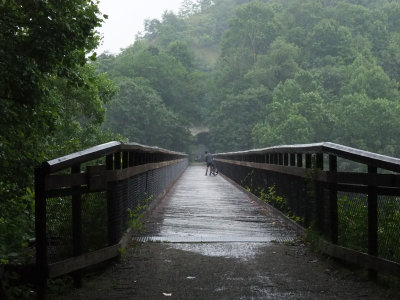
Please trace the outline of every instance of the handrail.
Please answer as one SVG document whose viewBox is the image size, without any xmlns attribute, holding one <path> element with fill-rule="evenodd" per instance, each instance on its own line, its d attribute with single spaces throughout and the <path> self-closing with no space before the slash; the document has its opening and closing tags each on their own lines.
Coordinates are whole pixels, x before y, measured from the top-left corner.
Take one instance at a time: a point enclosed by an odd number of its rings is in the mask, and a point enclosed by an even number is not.
<svg viewBox="0 0 400 300">
<path fill-rule="evenodd" d="M 215 161 L 220 172 L 238 184 L 287 213 L 295 215 L 305 227 L 312 226 L 333 244 L 325 247 L 326 253 L 356 263 L 360 263 L 369 269 L 371 278 L 376 276 L 376 270 L 398 275 L 400 264 L 399 240 L 392 237 L 399 228 L 399 219 L 393 216 L 398 214 L 400 194 L 400 159 L 328 142 L 310 144 L 284 145 L 265 148 L 214 154 Z M 358 233 L 366 239 L 348 242 L 344 237 L 346 230 L 354 230 L 354 224 L 364 229 Z M 361 164 L 362 168 L 357 167 L 356 171 L 338 170 L 338 167 L 348 167 L 337 160 L 339 158 Z M 381 259 L 391 259 L 391 263 L 381 264 Z M 392 243 L 387 245 L 381 241 L 385 239 L 391 239 Z M 353 250 L 345 249 L 346 245 L 357 248 Z M 356 255 L 360 249 L 367 253 Z M 364 218 L 355 223 L 353 218 Z M 282 200 L 276 200 L 274 195 L 278 195 Z M 272 188 L 273 194 L 267 194 Z"/>
<path fill-rule="evenodd" d="M 107 143 L 102 144 L 80 151 L 44 162 L 43 167 L 49 172 L 53 172 L 61 170 L 65 168 L 91 160 L 93 160 L 109 154 L 111 154 L 117 151 L 142 151 L 148 153 L 170 154 L 171 155 L 187 156 L 188 155 L 180 152 L 172 151 L 165 149 L 157 147 L 149 146 L 142 145 L 137 143 L 125 143 L 117 141 L 112 141 Z"/>
<path fill-rule="evenodd" d="M 215 157 L 238 155 L 259 155 L 277 153 L 301 153 L 306 154 L 321 153 L 335 155 L 342 158 L 352 160 L 356 162 L 396 172 L 400 172 L 400 159 L 367 151 L 329 142 L 323 142 L 319 143 L 304 144 L 288 145 L 283 145 L 251 150 L 231 152 L 221 153 L 214 154 Z"/>
<path fill-rule="evenodd" d="M 113 141 L 44 162 L 35 169 L 35 213 L 36 263 L 38 274 L 38 298 L 45 297 L 48 278 L 72 272 L 76 287 L 81 285 L 81 269 L 119 255 L 119 248 L 124 248 L 134 231 L 127 229 L 131 211 L 140 212 L 146 207 L 154 205 L 161 199 L 188 165 L 188 154 L 145 145 Z M 83 247 L 84 233 L 89 228 L 94 229 L 102 237 L 94 241 L 101 241 L 86 248 Z M 68 237 L 60 247 L 56 242 L 67 232 Z M 100 220 L 102 229 L 97 228 Z M 50 251 L 55 258 L 50 259 Z"/>
</svg>

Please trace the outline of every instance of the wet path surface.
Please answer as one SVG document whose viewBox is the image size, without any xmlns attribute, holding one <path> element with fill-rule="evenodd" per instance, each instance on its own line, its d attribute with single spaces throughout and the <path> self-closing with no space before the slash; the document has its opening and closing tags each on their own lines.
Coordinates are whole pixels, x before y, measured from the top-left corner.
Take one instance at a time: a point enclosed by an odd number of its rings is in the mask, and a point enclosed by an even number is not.
<svg viewBox="0 0 400 300">
<path fill-rule="evenodd" d="M 204 166 L 190 166 L 159 206 L 155 210 L 146 226 L 148 235 L 143 240 L 180 243 L 191 242 L 251 242 L 292 241 L 296 235 L 277 218 L 267 213 L 264 207 L 249 199 L 246 194 L 235 187 L 220 176 L 204 176 Z"/>
<path fill-rule="evenodd" d="M 63 299 L 398 299 L 394 293 L 356 276 L 351 272 L 326 259 L 311 252 L 307 246 L 296 238 L 295 234 L 263 206 L 251 200 L 243 193 L 220 176 L 204 176 L 205 167 L 191 166 L 185 172 L 170 192 L 152 213 L 146 224 L 146 234 L 137 240 L 122 256 L 120 261 L 92 280 L 85 280 L 85 287 L 69 294 Z"/>
</svg>

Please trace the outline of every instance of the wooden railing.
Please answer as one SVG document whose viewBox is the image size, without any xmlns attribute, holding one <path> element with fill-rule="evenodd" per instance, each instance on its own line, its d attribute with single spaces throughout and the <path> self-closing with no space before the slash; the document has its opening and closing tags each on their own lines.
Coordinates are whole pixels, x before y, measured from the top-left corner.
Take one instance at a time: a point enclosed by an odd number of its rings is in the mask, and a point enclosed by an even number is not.
<svg viewBox="0 0 400 300">
<path fill-rule="evenodd" d="M 400 275 L 400 269 L 400 205 L 400 159 L 377 154 L 332 143 L 317 143 L 315 144 L 295 145 L 271 147 L 263 149 L 215 154 L 215 160 L 219 171 L 235 182 L 281 210 L 296 220 L 306 228 L 311 227 L 320 232 L 325 239 L 318 244 L 321 250 L 330 255 L 367 267 L 371 277 L 376 277 L 377 271 Z M 273 202 L 277 194 L 284 200 L 277 203 Z"/>
<path fill-rule="evenodd" d="M 131 217 L 129 212 L 155 204 L 157 199 L 162 197 L 187 166 L 188 158 L 186 154 L 132 143 L 111 142 L 45 162 L 35 170 L 35 198 L 36 262 L 38 274 L 38 299 L 46 298 L 47 279 L 72 272 L 76 287 L 81 284 L 81 270 L 87 267 L 117 256 L 130 240 L 133 232 L 128 225 Z"/>
</svg>

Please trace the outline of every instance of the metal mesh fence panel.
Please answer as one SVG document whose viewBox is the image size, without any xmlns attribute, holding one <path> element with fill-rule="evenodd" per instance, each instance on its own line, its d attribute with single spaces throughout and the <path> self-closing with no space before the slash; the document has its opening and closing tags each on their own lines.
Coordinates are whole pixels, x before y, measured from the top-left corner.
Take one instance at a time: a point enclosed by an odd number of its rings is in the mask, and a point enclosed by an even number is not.
<svg viewBox="0 0 400 300">
<path fill-rule="evenodd" d="M 188 165 L 188 161 L 185 160 L 180 163 L 152 170 L 121 181 L 108 183 L 107 191 L 101 192 L 82 194 L 81 202 L 82 230 L 82 253 L 94 251 L 105 247 L 110 244 L 118 242 L 129 225 L 129 210 L 144 210 L 151 201 L 159 196 L 165 191 L 168 186 L 172 184 Z M 72 211 L 72 196 L 62 197 L 47 198 L 46 203 L 46 208 L 48 256 L 49 263 L 57 262 L 69 258 L 73 256 Z"/>
<path fill-rule="evenodd" d="M 108 190 L 109 196 L 114 203 L 114 209 L 110 210 L 109 218 L 109 222 L 113 224 L 115 232 L 114 233 L 117 240 L 121 238 L 124 232 L 128 228 L 129 218 L 129 210 L 137 212 L 143 211 L 153 200 L 161 195 L 169 185 L 173 183 L 177 177 L 186 167 L 188 163 L 186 159 L 185 161 L 172 165 L 148 171 L 148 172 L 137 175 L 126 180 L 110 184 Z"/>
<path fill-rule="evenodd" d="M 310 176 L 304 178 L 243 166 L 221 162 L 217 162 L 217 166 L 220 172 L 265 201 L 289 216 L 293 217 L 298 222 L 307 227 L 312 226 L 329 239 L 332 235 L 333 226 L 331 217 L 332 209 L 329 199 L 331 192 L 328 185 L 315 182 L 310 171 Z M 348 248 L 366 253 L 368 252 L 368 194 L 338 191 L 337 195 L 338 225 L 338 244 Z M 378 255 L 383 258 L 400 262 L 400 243 L 398 237 L 398 230 L 400 226 L 400 197 L 392 196 L 378 196 Z"/>
<path fill-rule="evenodd" d="M 400 197 L 386 196 L 379 196 L 378 199 L 378 252 L 380 257 L 398 262 L 400 262 L 400 239 L 398 238 L 399 234 L 400 222 Z"/>
<path fill-rule="evenodd" d="M 338 244 L 358 251 L 367 252 L 368 246 L 368 198 L 366 194 L 343 192 L 338 192 L 338 222 L 339 226 L 338 231 Z"/>
<path fill-rule="evenodd" d="M 280 174 L 279 173 L 258 169 L 253 169 L 248 167 L 218 162 L 217 165 L 219 171 L 226 176 L 238 184 L 262 199 L 264 201 L 294 218 L 304 225 L 304 219 L 311 218 L 310 211 L 311 202 L 307 204 L 307 201 L 310 197 L 307 187 L 308 183 L 304 179 L 293 176 Z"/>
<path fill-rule="evenodd" d="M 97 193 L 85 194 L 82 197 L 82 232 L 83 252 L 89 252 L 97 250 L 107 246 L 107 200 L 105 192 L 101 192 Z"/>
<path fill-rule="evenodd" d="M 71 257 L 72 253 L 72 197 L 56 197 L 47 199 L 47 236 L 48 258 L 50 263 L 62 260 Z"/>
</svg>

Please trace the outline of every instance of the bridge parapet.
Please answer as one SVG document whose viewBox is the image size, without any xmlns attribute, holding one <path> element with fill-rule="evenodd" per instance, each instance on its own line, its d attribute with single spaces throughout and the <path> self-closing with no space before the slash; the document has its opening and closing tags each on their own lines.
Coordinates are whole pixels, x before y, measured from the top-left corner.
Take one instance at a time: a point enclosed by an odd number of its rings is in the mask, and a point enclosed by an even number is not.
<svg viewBox="0 0 400 300">
<path fill-rule="evenodd" d="M 358 263 L 368 268 L 371 277 L 376 277 L 377 271 L 400 275 L 400 238 L 398 234 L 400 227 L 400 159 L 369 152 L 332 143 L 316 143 L 312 144 L 278 146 L 261 149 L 215 154 L 215 160 L 219 171 L 226 176 L 287 215 L 295 219 L 306 228 L 312 227 L 331 243 L 320 241 L 319 248 L 328 254 L 354 263 Z"/>
<path fill-rule="evenodd" d="M 35 170 L 35 201 L 36 261 L 38 272 L 39 298 L 44 298 L 47 279 L 73 272 L 75 283 L 78 287 L 81 283 L 81 269 L 118 256 L 122 248 L 126 247 L 132 234 L 131 224 L 147 208 L 155 203 L 157 199 L 163 196 L 188 165 L 188 156 L 183 153 L 132 143 L 110 142 L 45 162 Z"/>
</svg>

